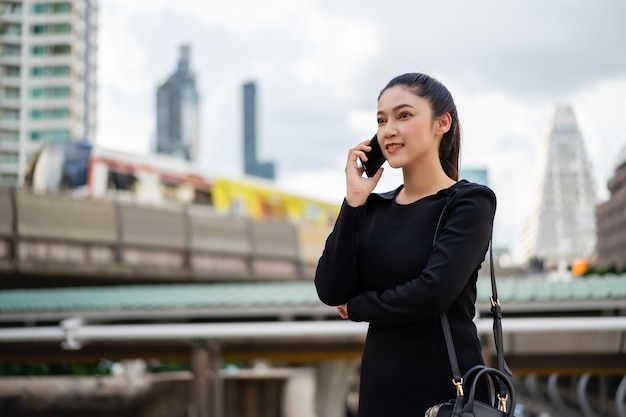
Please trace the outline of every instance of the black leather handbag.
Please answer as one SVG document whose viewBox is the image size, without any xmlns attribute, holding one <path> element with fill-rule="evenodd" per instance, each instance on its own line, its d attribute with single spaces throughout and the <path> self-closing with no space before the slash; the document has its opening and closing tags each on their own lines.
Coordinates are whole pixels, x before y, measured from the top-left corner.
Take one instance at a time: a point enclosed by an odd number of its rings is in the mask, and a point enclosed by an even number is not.
<svg viewBox="0 0 626 417">
<path fill-rule="evenodd" d="M 516 402 L 514 388 L 509 378 L 511 373 L 504 359 L 501 321 L 502 317 L 500 304 L 498 299 L 493 262 L 492 238 L 489 242 L 490 272 L 492 294 L 490 298 L 493 318 L 493 331 L 497 357 L 498 369 L 478 364 L 470 369 L 462 376 L 459 367 L 447 314 L 441 314 L 441 321 L 453 375 L 452 382 L 456 389 L 456 397 L 445 402 L 430 407 L 425 413 L 425 417 L 513 417 Z M 487 403 L 475 399 L 477 384 L 486 382 L 491 389 L 491 401 Z M 436 227 L 435 240 L 442 219 L 448 205 L 447 201 Z"/>
</svg>

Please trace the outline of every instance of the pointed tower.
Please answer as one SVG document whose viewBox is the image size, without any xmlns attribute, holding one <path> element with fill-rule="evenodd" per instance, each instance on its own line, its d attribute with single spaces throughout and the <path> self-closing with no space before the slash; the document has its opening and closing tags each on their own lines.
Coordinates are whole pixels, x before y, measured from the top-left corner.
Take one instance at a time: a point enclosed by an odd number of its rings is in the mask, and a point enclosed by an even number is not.
<svg viewBox="0 0 626 417">
<path fill-rule="evenodd" d="M 596 188 L 590 163 L 587 156 L 583 139 L 578 127 L 573 110 L 570 106 L 556 106 L 552 123 L 544 145 L 539 182 L 535 197 L 535 203 L 528 218 L 522 242 L 522 254 L 524 261 L 540 261 L 548 272 L 553 271 L 565 272 L 568 265 L 578 258 L 591 256 L 596 243 L 595 222 Z"/>
<path fill-rule="evenodd" d="M 188 160 L 197 161 L 199 152 L 199 96 L 196 86 L 196 76 L 190 69 L 190 45 L 181 45 L 180 50 L 180 56 L 176 71 L 162 84 L 157 88 L 156 103 L 157 107 L 156 120 L 157 127 L 156 152 L 176 156 Z"/>
</svg>

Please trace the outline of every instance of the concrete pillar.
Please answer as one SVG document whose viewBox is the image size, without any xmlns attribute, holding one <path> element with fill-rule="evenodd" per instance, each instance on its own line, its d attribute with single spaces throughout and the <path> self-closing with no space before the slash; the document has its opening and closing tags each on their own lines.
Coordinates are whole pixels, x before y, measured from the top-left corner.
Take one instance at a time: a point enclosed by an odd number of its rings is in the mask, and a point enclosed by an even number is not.
<svg viewBox="0 0 626 417">
<path fill-rule="evenodd" d="M 354 380 L 359 364 L 359 360 L 337 360 L 335 361 L 325 361 L 320 363 L 317 367 L 317 393 L 316 404 L 317 416 L 322 417 L 346 417 L 346 401 L 350 382 Z"/>
<path fill-rule="evenodd" d="M 294 371 L 293 375 L 287 378 L 284 388 L 282 398 L 282 412 L 281 417 L 314 417 L 325 416 L 322 414 L 316 414 L 315 406 L 316 390 L 315 371 L 311 368 L 303 368 Z"/>
<path fill-rule="evenodd" d="M 223 367 L 223 363 L 221 355 L 221 350 L 219 344 L 215 342 L 208 342 L 207 344 L 210 356 L 209 377 L 212 403 L 211 404 L 211 417 L 223 417 L 224 413 L 224 382 L 221 376 L 221 370 Z"/>
<path fill-rule="evenodd" d="M 198 343 L 192 347 L 191 358 L 191 364 L 193 375 L 191 383 L 189 411 L 188 413 L 189 417 L 211 417 L 209 414 L 209 397 L 207 373 L 209 362 L 209 355 L 208 348 L 202 344 Z"/>
<path fill-rule="evenodd" d="M 219 374 L 222 362 L 219 347 L 213 343 L 198 342 L 193 345 L 191 355 L 191 360 L 193 376 L 191 383 L 191 391 L 189 409 L 189 417 L 222 417 L 223 413 L 223 383 Z"/>
</svg>

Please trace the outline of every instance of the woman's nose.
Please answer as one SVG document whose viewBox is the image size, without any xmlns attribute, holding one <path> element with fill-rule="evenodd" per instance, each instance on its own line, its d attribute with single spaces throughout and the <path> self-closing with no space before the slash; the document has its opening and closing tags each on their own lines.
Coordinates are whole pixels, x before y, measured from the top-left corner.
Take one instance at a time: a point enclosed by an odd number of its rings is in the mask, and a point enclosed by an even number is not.
<svg viewBox="0 0 626 417">
<path fill-rule="evenodd" d="M 384 125 L 382 135 L 384 137 L 392 137 L 396 135 L 397 133 L 397 129 L 394 122 L 393 121 L 389 121 Z"/>
</svg>

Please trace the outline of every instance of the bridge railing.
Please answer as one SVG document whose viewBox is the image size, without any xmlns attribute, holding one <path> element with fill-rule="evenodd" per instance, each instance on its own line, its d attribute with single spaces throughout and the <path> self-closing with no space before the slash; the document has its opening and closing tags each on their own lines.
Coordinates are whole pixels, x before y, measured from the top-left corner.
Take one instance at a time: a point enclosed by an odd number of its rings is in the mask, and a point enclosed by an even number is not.
<svg viewBox="0 0 626 417">
<path fill-rule="evenodd" d="M 39 195 L 25 190 L 0 188 L 0 270 L 15 275 L 24 274 L 78 276 L 123 279 L 193 281 L 235 279 L 309 279 L 313 277 L 315 267 L 330 229 L 314 225 L 298 224 L 284 220 L 254 220 L 215 212 L 211 207 L 195 206 L 143 206 L 128 202 L 75 198 L 65 195 Z"/>
</svg>

